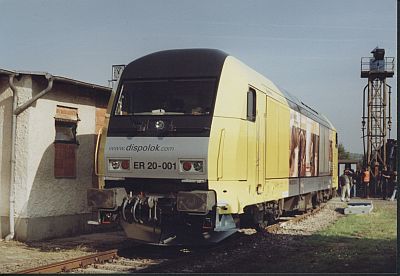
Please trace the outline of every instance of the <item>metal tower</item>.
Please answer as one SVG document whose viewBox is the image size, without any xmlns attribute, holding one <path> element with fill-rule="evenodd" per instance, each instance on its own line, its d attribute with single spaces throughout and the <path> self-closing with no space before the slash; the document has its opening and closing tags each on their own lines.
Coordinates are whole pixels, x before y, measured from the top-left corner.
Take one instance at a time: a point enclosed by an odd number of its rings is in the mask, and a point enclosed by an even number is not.
<svg viewBox="0 0 400 276">
<path fill-rule="evenodd" d="M 114 87 L 122 73 L 126 65 L 121 65 L 121 64 L 119 65 L 112 65 L 112 75 L 110 80 L 108 80 L 109 87 L 111 87 L 113 89 L 117 87 Z"/>
<path fill-rule="evenodd" d="M 391 86 L 386 83 L 386 78 L 391 78 L 394 74 L 394 57 L 385 57 L 385 50 L 377 47 L 372 51 L 373 57 L 361 57 L 361 78 L 368 78 L 368 84 L 364 87 L 363 98 L 363 109 L 362 126 L 364 153 L 364 165 L 368 165 L 372 168 L 371 172 L 373 176 L 377 175 L 378 171 L 387 165 L 386 145 L 388 137 L 390 138 L 391 122 Z M 367 108 L 367 116 L 364 114 Z"/>
</svg>

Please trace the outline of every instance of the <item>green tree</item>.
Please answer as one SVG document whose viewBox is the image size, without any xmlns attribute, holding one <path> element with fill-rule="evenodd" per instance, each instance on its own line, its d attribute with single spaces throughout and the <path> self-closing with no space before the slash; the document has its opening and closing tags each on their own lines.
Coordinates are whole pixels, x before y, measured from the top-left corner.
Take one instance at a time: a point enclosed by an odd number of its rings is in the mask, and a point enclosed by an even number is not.
<svg viewBox="0 0 400 276">
<path fill-rule="evenodd" d="M 350 157 L 350 153 L 347 151 L 345 149 L 343 145 L 344 144 L 339 143 L 338 148 L 338 159 L 349 159 Z"/>
</svg>

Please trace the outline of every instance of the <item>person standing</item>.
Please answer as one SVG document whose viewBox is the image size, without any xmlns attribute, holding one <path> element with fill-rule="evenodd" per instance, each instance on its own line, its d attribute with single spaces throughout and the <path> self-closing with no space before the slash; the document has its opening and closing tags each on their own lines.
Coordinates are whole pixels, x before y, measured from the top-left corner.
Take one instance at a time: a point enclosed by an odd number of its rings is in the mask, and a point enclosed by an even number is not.
<svg viewBox="0 0 400 276">
<path fill-rule="evenodd" d="M 355 173 L 355 177 L 353 178 L 354 188 L 354 197 L 356 196 L 356 192 L 357 190 L 360 191 L 362 190 L 362 170 L 359 168 L 358 168 Z M 358 195 L 360 196 L 359 192 Z"/>
<path fill-rule="evenodd" d="M 389 186 L 388 188 L 388 183 L 391 177 L 391 175 L 389 171 L 387 170 L 387 166 L 384 166 L 384 170 L 382 170 L 381 174 L 382 192 L 382 197 L 384 201 L 388 195 L 389 191 L 388 193 Z"/>
<path fill-rule="evenodd" d="M 391 201 L 395 201 L 394 200 L 396 196 L 397 190 L 397 171 L 394 171 L 392 175 L 391 182 L 393 188 L 393 192 L 390 199 Z"/>
<path fill-rule="evenodd" d="M 362 176 L 362 181 L 364 188 L 364 196 L 365 198 L 369 198 L 369 191 L 370 173 L 370 166 L 367 166 L 367 168 L 365 168 L 363 173 Z"/>
<path fill-rule="evenodd" d="M 357 196 L 356 195 L 356 191 L 355 188 L 356 188 L 354 184 L 355 184 L 354 181 L 355 174 L 353 170 L 350 168 L 349 168 L 345 170 L 345 174 L 348 176 L 350 183 L 350 196 L 351 194 L 352 189 L 353 191 L 353 197 Z"/>
<path fill-rule="evenodd" d="M 350 198 L 350 178 L 345 169 L 343 173 L 340 177 L 341 185 L 341 200 L 342 202 L 346 200 L 348 202 Z"/>
</svg>

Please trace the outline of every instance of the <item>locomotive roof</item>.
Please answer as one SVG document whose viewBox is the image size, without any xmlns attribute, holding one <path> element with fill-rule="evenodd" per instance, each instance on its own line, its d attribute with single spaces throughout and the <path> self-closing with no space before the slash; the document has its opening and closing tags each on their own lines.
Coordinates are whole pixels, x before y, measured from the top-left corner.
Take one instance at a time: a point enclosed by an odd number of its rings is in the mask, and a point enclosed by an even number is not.
<svg viewBox="0 0 400 276">
<path fill-rule="evenodd" d="M 214 77 L 219 79 L 225 59 L 230 55 L 220 50 L 201 48 L 193 49 L 177 49 L 161 51 L 149 54 L 133 61 L 126 66 L 121 76 L 121 80 L 144 79 L 161 79 L 177 77 L 185 78 L 198 77 Z M 281 93 L 287 101 L 291 108 L 330 128 L 335 129 L 327 118 L 285 90 L 277 86 Z"/>
<path fill-rule="evenodd" d="M 213 49 L 175 49 L 156 52 L 145 56 L 135 60 L 126 66 L 121 76 L 121 79 L 148 79 L 176 77 L 188 78 L 195 77 L 215 77 L 219 78 L 225 59 L 229 55 L 222 51 Z"/>
<path fill-rule="evenodd" d="M 295 96 L 291 94 L 286 90 L 278 86 L 279 89 L 285 98 L 289 103 L 290 106 L 294 109 L 305 115 L 322 124 L 329 128 L 334 129 L 334 127 L 332 124 L 325 116 L 309 106 L 300 100 Z"/>
</svg>

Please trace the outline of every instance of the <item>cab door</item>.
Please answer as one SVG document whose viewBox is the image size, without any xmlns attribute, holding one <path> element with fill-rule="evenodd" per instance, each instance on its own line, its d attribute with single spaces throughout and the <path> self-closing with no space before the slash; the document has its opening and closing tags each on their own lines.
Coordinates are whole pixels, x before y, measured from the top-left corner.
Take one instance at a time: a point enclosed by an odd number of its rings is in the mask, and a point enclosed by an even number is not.
<svg viewBox="0 0 400 276">
<path fill-rule="evenodd" d="M 251 189 L 250 193 L 254 195 L 260 195 L 264 192 L 265 178 L 265 127 L 266 105 L 266 95 L 257 89 L 250 87 L 247 96 L 247 115 L 248 127 L 247 131 L 248 155 L 248 179 Z"/>
</svg>

